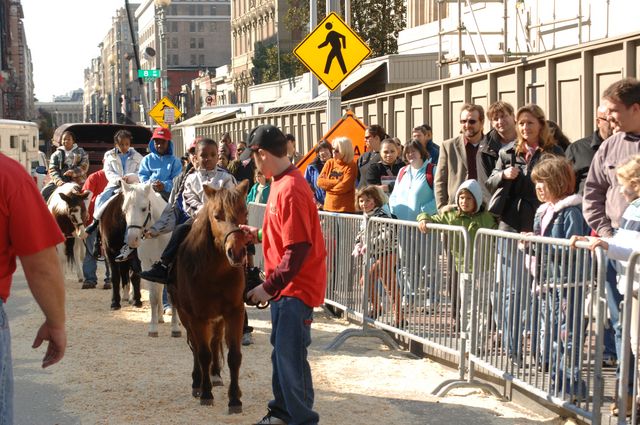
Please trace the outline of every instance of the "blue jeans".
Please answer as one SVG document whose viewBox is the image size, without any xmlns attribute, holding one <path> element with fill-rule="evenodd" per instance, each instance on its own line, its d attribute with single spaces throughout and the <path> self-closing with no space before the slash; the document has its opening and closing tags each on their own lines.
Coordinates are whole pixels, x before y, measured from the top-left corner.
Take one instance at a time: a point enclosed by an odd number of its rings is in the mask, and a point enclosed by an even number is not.
<svg viewBox="0 0 640 425">
<path fill-rule="evenodd" d="M 272 356 L 272 385 L 274 400 L 270 401 L 268 406 L 272 414 L 291 425 L 304 425 L 319 424 L 319 415 L 313 410 L 314 396 L 310 366 L 307 359 L 307 349 L 311 342 L 310 330 L 313 317 L 313 309 L 305 305 L 301 300 L 291 297 L 283 297 L 279 300 L 271 303 L 271 311 L 272 329 L 270 341 L 273 347 Z"/>
<path fill-rule="evenodd" d="M 606 277 L 605 290 L 611 326 L 615 334 L 615 345 L 618 359 L 621 359 L 622 341 L 622 328 L 620 303 L 622 302 L 623 297 L 618 290 L 617 285 L 617 273 L 615 261 L 609 259 L 607 266 L 607 272 Z M 628 389 L 628 394 L 633 394 L 634 372 L 634 368 L 630 366 L 628 380 L 629 384 Z M 617 364 L 616 375 L 618 380 L 620 377 L 620 363 Z M 631 365 L 636 364 L 633 355 L 631 355 L 630 362 Z"/>
<path fill-rule="evenodd" d="M 163 305 L 163 309 L 170 308 L 171 308 L 171 304 L 169 303 L 168 296 L 167 285 L 163 285 L 162 300 Z"/>
<path fill-rule="evenodd" d="M 509 355 L 516 360 L 522 353 L 521 345 L 522 331 L 526 329 L 525 316 L 521 308 L 523 294 L 523 281 L 525 277 L 524 266 L 524 252 L 517 248 L 517 240 L 506 239 L 498 242 L 498 276 L 496 290 L 494 294 L 494 319 L 498 329 L 502 330 L 502 341 L 503 347 L 508 347 Z"/>
<path fill-rule="evenodd" d="M 3 303 L 0 299 L 0 425 L 9 425 L 13 424 L 13 406 L 14 380 L 12 367 L 11 346 L 11 340 L 8 319 L 3 307 Z"/>
<path fill-rule="evenodd" d="M 97 283 L 97 261 L 93 255 L 93 251 L 95 244 L 95 240 L 97 236 L 97 232 L 93 232 L 89 234 L 85 241 L 86 246 L 85 255 L 82 266 L 84 281 L 87 282 Z M 110 271 L 109 267 L 108 262 L 105 261 L 105 265 L 106 269 L 105 274 L 105 282 L 110 282 Z"/>
</svg>

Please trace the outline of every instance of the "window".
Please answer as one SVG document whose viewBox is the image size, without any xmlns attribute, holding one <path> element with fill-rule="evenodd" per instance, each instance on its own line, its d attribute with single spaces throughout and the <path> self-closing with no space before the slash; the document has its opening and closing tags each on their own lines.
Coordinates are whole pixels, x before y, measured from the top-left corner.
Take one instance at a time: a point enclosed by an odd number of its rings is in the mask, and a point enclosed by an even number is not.
<svg viewBox="0 0 640 425">
<path fill-rule="evenodd" d="M 197 13 L 200 17 L 201 16 L 204 14 L 203 11 L 203 5 L 199 4 L 198 6 L 197 4 Z"/>
<path fill-rule="evenodd" d="M 195 49 L 196 47 L 196 39 L 194 38 L 190 38 L 190 47 L 191 49 Z"/>
<path fill-rule="evenodd" d="M 171 47 L 175 49 L 177 49 L 179 45 L 178 42 L 178 38 L 176 37 L 172 37 L 171 40 Z"/>
<path fill-rule="evenodd" d="M 18 144 L 18 137 L 16 136 L 10 136 L 10 148 L 12 149 L 16 149 Z"/>
<path fill-rule="evenodd" d="M 190 22 L 189 25 L 189 32 L 196 32 L 196 23 L 194 22 Z"/>
<path fill-rule="evenodd" d="M 217 23 L 215 22 L 210 22 L 210 32 L 215 32 L 217 29 Z"/>
<path fill-rule="evenodd" d="M 197 65 L 196 59 L 196 55 L 192 54 L 191 56 L 190 54 L 190 65 L 194 65 L 193 66 Z"/>
<path fill-rule="evenodd" d="M 198 58 L 198 63 L 199 61 L 198 65 L 203 66 L 205 63 L 205 56 L 204 54 L 200 54 Z"/>
<path fill-rule="evenodd" d="M 211 7 L 210 5 L 210 14 L 211 16 L 215 16 L 216 14 L 216 6 L 212 5 Z"/>
<path fill-rule="evenodd" d="M 171 26 L 171 31 L 174 32 L 178 32 L 178 22 L 174 21 L 172 21 L 170 22 Z"/>
<path fill-rule="evenodd" d="M 178 56 L 178 54 L 173 54 L 172 56 L 173 60 L 173 64 L 176 65 L 180 64 L 179 63 Z"/>
<path fill-rule="evenodd" d="M 201 21 L 197 23 L 198 32 L 204 32 L 204 22 Z"/>
<path fill-rule="evenodd" d="M 189 10 L 188 14 L 191 15 L 195 15 L 196 13 L 196 9 L 195 5 L 191 4 L 189 6 Z"/>
<path fill-rule="evenodd" d="M 198 48 L 203 49 L 204 47 L 204 38 L 198 38 Z"/>
</svg>

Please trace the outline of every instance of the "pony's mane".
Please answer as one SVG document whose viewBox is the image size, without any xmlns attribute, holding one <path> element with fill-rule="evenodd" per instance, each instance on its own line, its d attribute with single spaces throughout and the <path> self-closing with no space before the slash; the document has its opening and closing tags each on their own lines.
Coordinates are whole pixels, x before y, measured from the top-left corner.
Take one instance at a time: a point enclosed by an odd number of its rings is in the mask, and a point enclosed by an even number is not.
<svg viewBox="0 0 640 425">
<path fill-rule="evenodd" d="M 218 218 L 218 219 L 232 222 L 236 224 L 245 224 L 246 217 L 239 217 L 238 214 L 240 212 L 237 207 L 241 202 L 244 206 L 246 202 L 245 195 L 242 191 L 235 189 L 229 189 L 223 188 L 218 190 L 213 199 L 205 204 L 211 204 L 211 209 L 214 213 L 213 216 Z"/>
<path fill-rule="evenodd" d="M 48 201 L 48 206 L 50 211 L 55 214 L 60 215 L 66 215 L 69 211 L 69 207 L 67 203 L 59 195 L 62 193 L 66 195 L 70 195 L 74 192 L 81 193 L 82 189 L 78 184 L 74 183 L 65 183 L 57 188 L 50 197 Z"/>
</svg>

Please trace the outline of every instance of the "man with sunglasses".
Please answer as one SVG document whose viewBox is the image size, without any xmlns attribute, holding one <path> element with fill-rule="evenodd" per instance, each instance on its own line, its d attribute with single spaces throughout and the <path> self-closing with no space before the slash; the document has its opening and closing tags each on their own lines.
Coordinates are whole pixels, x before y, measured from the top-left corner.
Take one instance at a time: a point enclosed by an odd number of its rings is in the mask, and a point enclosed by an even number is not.
<svg viewBox="0 0 640 425">
<path fill-rule="evenodd" d="M 458 188 L 465 180 L 478 178 L 477 160 L 480 144 L 483 139 L 484 111 L 483 106 L 472 104 L 464 104 L 461 109 L 460 116 L 461 131 L 459 136 L 442 143 L 434 184 L 436 204 L 438 211 L 450 204 L 455 204 L 455 195 Z"/>
</svg>

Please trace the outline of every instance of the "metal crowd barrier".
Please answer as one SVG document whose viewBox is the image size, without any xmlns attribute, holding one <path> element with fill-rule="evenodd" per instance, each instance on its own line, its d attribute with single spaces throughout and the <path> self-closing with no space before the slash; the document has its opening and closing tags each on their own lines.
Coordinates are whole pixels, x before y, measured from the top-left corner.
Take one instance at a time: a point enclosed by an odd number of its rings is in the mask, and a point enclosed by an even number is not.
<svg viewBox="0 0 640 425">
<path fill-rule="evenodd" d="M 640 311 L 638 299 L 638 292 L 640 285 L 640 250 L 632 253 L 626 266 L 626 279 L 619 282 L 619 288 L 624 290 L 624 296 L 622 314 L 623 314 L 622 357 L 620 361 L 621 369 L 617 403 L 619 407 L 618 424 L 624 424 L 628 423 L 624 413 L 628 407 L 628 403 L 632 403 L 631 410 L 631 424 L 639 424 L 637 401 L 638 397 L 638 392 L 640 340 Z M 632 368 L 633 384 L 633 392 L 630 400 L 626 396 L 629 386 L 628 378 L 630 374 L 630 368 Z"/>
<path fill-rule="evenodd" d="M 602 356 L 605 302 L 604 287 L 607 263 L 604 251 L 599 248 L 593 255 L 583 243 L 572 249 L 568 240 L 548 238 L 482 229 L 477 233 L 474 245 L 472 285 L 471 338 L 467 387 L 477 383 L 475 369 L 479 367 L 595 424 L 599 424 L 603 395 Z"/>
<path fill-rule="evenodd" d="M 261 229 L 264 221 L 264 213 L 266 208 L 266 204 L 261 204 L 253 202 L 250 202 L 247 207 L 248 209 L 248 224 Z M 254 257 L 254 265 L 258 267 L 262 270 L 264 270 L 264 259 L 261 245 L 256 245 L 256 253 Z"/>
</svg>

